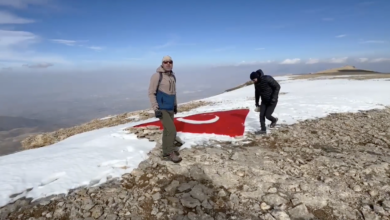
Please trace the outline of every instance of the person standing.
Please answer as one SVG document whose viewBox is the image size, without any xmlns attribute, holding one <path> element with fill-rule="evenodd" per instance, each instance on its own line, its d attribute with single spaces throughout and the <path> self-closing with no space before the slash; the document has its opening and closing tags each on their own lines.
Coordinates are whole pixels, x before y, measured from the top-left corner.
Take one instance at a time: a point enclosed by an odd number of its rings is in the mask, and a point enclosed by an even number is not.
<svg viewBox="0 0 390 220">
<path fill-rule="evenodd" d="M 256 132 L 259 134 L 266 134 L 265 118 L 271 121 L 270 127 L 272 128 L 275 127 L 278 120 L 279 119 L 272 116 L 272 115 L 277 105 L 278 101 L 278 97 L 280 89 L 281 88 L 279 84 L 273 77 L 269 75 L 265 75 L 261 69 L 258 70 L 250 74 L 250 79 L 254 82 L 255 92 L 255 105 L 260 108 L 260 124 L 261 128 L 260 132 Z M 261 96 L 261 105 L 259 105 L 259 99 Z"/>
<path fill-rule="evenodd" d="M 179 156 L 179 152 L 175 150 L 176 128 L 174 122 L 174 116 L 177 112 L 176 80 L 174 72 L 172 71 L 173 67 L 173 59 L 169 56 L 164 56 L 161 65 L 157 68 L 156 72 L 151 77 L 148 91 L 148 95 L 153 109 L 155 113 L 155 117 L 160 119 L 163 126 L 162 145 L 162 155 L 164 160 L 169 160 L 175 163 L 179 162 L 183 159 Z"/>
</svg>

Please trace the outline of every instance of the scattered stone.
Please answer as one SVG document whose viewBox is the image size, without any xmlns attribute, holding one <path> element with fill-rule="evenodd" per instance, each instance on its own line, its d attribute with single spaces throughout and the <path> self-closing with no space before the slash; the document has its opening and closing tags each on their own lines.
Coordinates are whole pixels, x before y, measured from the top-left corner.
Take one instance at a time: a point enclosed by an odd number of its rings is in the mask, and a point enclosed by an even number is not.
<svg viewBox="0 0 390 220">
<path fill-rule="evenodd" d="M 152 197 L 154 201 L 159 200 L 161 199 L 161 195 L 158 191 L 157 193 L 152 195 Z"/>
<path fill-rule="evenodd" d="M 355 185 L 353 188 L 354 191 L 357 192 L 361 192 L 362 190 L 362 189 L 359 185 Z"/>
<path fill-rule="evenodd" d="M 271 205 L 270 207 L 267 203 L 263 202 L 260 204 L 260 208 L 265 211 L 271 209 Z"/>
<path fill-rule="evenodd" d="M 207 199 L 207 197 L 203 192 L 203 188 L 200 184 L 195 186 L 194 186 L 191 191 L 190 194 L 193 198 L 197 199 L 202 202 L 203 201 L 206 199 Z"/>
<path fill-rule="evenodd" d="M 210 141 L 209 145 L 183 149 L 179 151 L 184 160 L 179 165 L 164 161 L 159 156 L 161 149 L 161 132 L 157 126 L 139 129 L 130 128 L 128 131 L 157 142 L 155 148 L 149 153 L 149 157 L 130 173 L 124 174 L 121 179 L 112 178 L 107 182 L 87 189 L 83 188 L 71 190 L 69 194 L 49 197 L 31 203 L 31 199 L 21 198 L 12 203 L 0 208 L 0 219 L 43 219 L 141 219 L 269 219 L 386 219 L 390 214 L 390 201 L 388 197 L 390 186 L 388 175 L 390 171 L 390 129 L 388 125 L 390 118 L 390 107 L 382 110 L 361 111 L 357 113 L 333 114 L 321 119 L 303 121 L 293 125 L 281 125 L 268 135 L 259 137 L 248 135 L 232 141 Z M 43 135 L 40 140 L 50 141 L 50 137 Z"/>
<path fill-rule="evenodd" d="M 239 157 L 237 152 L 234 152 L 230 158 L 232 160 L 237 160 Z"/>
<path fill-rule="evenodd" d="M 192 198 L 190 194 L 186 193 L 186 195 L 185 193 L 181 199 L 180 198 L 181 204 L 185 207 L 190 208 L 194 208 L 200 205 L 200 204 L 199 200 L 197 200 L 193 198 Z"/>
<path fill-rule="evenodd" d="M 310 220 L 314 218 L 314 215 L 310 213 L 309 212 L 307 208 L 304 204 L 301 204 L 289 210 L 288 212 L 291 218 L 294 219 Z"/>
<path fill-rule="evenodd" d="M 273 187 L 269 189 L 268 192 L 269 193 L 277 193 L 277 189 L 274 187 Z"/>
<path fill-rule="evenodd" d="M 280 196 L 276 194 L 269 194 L 264 196 L 262 197 L 264 198 L 262 198 L 264 202 L 273 206 L 277 206 L 281 205 L 288 202 L 287 201 L 287 200 Z"/>
<path fill-rule="evenodd" d="M 95 206 L 91 211 L 92 215 L 91 213 L 91 216 L 96 219 L 103 215 L 104 211 L 102 207 L 100 206 Z"/>
</svg>

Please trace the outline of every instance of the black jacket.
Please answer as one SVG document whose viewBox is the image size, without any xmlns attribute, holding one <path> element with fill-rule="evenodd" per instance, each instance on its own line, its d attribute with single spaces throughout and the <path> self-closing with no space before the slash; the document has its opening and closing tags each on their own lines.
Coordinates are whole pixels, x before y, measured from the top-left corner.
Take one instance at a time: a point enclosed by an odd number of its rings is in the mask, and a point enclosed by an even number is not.
<svg viewBox="0 0 390 220">
<path fill-rule="evenodd" d="M 272 100 L 272 102 L 276 102 L 278 99 L 279 92 L 280 90 L 280 86 L 278 82 L 271 76 L 267 75 L 263 75 L 258 78 L 258 82 L 254 84 L 255 90 L 255 100 L 258 105 L 260 96 L 261 98 L 262 103 L 266 104 L 270 104 Z"/>
</svg>

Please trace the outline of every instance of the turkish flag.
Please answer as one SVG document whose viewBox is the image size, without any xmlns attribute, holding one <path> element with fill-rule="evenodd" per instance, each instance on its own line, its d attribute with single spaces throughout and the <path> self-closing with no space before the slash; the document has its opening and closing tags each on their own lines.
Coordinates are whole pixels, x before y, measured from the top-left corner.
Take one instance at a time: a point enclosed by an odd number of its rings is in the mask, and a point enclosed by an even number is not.
<svg viewBox="0 0 390 220">
<path fill-rule="evenodd" d="M 242 136 L 245 130 L 245 121 L 249 111 L 248 109 L 238 109 L 236 110 L 223 111 L 215 112 L 211 112 L 198 114 L 182 117 L 174 118 L 174 123 L 176 127 L 177 132 L 193 133 L 202 134 L 202 133 L 209 134 L 226 135 L 231 137 Z M 141 127 L 153 125 L 158 126 L 162 129 L 163 128 L 160 120 L 154 122 L 146 123 L 135 126 L 133 127 Z"/>
</svg>

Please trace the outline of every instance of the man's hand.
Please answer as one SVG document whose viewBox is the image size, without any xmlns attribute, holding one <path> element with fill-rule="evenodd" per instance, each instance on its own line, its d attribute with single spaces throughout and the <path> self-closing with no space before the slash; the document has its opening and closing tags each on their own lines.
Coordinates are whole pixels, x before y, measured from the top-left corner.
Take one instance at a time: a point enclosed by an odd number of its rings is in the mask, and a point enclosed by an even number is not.
<svg viewBox="0 0 390 220">
<path fill-rule="evenodd" d="M 162 112 L 159 110 L 155 110 L 155 117 L 161 119 L 162 117 Z"/>
<path fill-rule="evenodd" d="M 174 106 L 174 114 L 177 114 L 177 106 Z"/>
<path fill-rule="evenodd" d="M 255 106 L 258 107 L 259 107 L 259 103 L 256 103 Z"/>
</svg>

